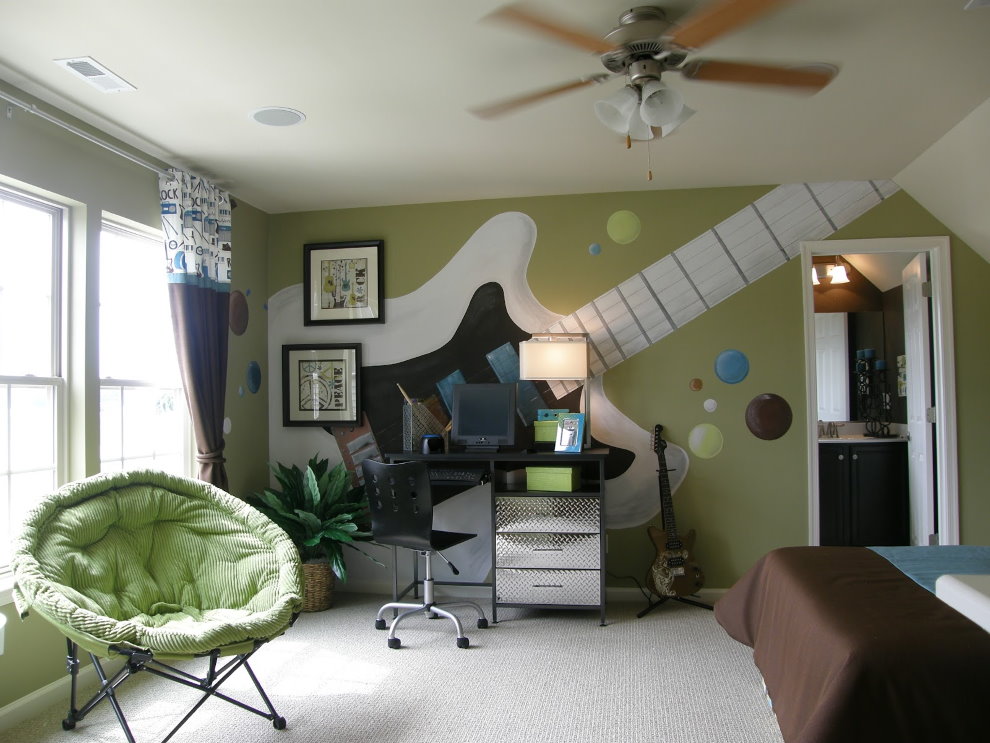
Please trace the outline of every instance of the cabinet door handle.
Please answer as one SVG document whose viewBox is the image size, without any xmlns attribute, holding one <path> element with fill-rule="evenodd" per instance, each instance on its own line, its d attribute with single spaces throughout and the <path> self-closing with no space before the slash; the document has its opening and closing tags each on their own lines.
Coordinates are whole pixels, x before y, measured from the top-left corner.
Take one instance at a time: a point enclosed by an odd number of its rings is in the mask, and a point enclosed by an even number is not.
<svg viewBox="0 0 990 743">
<path fill-rule="evenodd" d="M 858 454 L 853 454 L 852 457 L 853 460 L 858 460 Z"/>
<path fill-rule="evenodd" d="M 838 460 L 841 461 L 843 461 L 845 457 L 844 456 L 843 454 L 839 454 L 838 456 Z"/>
</svg>

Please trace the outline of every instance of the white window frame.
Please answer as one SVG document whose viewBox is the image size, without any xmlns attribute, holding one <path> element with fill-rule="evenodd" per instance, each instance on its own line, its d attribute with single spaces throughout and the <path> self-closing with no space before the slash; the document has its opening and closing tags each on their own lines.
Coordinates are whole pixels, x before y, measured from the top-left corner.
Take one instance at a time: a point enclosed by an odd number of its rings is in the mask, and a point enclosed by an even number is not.
<svg viewBox="0 0 990 743">
<path fill-rule="evenodd" d="M 105 390 L 117 390 L 122 399 L 125 391 L 144 388 L 159 389 L 169 389 L 177 391 L 176 401 L 183 419 L 182 431 L 183 439 L 181 446 L 182 466 L 181 472 L 177 473 L 188 477 L 195 477 L 195 443 L 192 426 L 184 391 L 181 380 L 176 387 L 165 387 L 152 381 L 104 377 L 101 369 L 99 377 L 100 400 Z M 161 232 L 138 224 L 125 221 L 121 218 L 104 215 L 101 224 L 101 234 L 106 231 L 113 231 L 149 240 L 163 246 L 164 240 Z M 101 444 L 99 456 L 101 471 L 105 471 L 103 465 L 105 461 L 119 461 L 122 468 L 126 459 L 103 460 Z M 156 452 L 148 452 L 153 458 Z M 121 399 L 121 410 L 124 404 Z"/>
<path fill-rule="evenodd" d="M 48 212 L 52 217 L 51 249 L 52 257 L 51 294 L 52 298 L 51 327 L 51 362 L 50 375 L 0 375 L 0 385 L 7 387 L 7 397 L 1 402 L 9 407 L 9 391 L 12 386 L 47 386 L 52 389 L 54 398 L 54 470 L 53 477 L 56 487 L 64 484 L 67 465 L 67 384 L 64 361 L 66 357 L 67 339 L 63 331 L 66 327 L 67 286 L 65 271 L 70 212 L 68 205 L 58 203 L 0 181 L 0 193 L 3 199 Z M 7 602 L 12 576 L 9 564 L 0 563 L 0 605 Z M 13 475 L 37 470 L 16 470 L 7 451 L 8 468 L 0 476 L 9 479 Z M 8 501 L 2 505 L 9 510 L 6 515 L 9 525 L 11 514 Z M 9 539 L 9 534 L 2 534 L 0 538 Z"/>
</svg>

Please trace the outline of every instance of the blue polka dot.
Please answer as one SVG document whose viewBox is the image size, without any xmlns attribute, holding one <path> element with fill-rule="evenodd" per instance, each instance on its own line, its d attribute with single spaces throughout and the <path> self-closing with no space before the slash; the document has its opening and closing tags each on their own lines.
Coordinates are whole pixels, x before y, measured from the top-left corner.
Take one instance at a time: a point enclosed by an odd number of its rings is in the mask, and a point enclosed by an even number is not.
<svg viewBox="0 0 990 743">
<path fill-rule="evenodd" d="M 255 361 L 250 361 L 247 367 L 247 372 L 246 381 L 248 389 L 251 393 L 256 393 L 259 391 L 261 384 L 261 372 L 260 365 Z"/>
<path fill-rule="evenodd" d="M 714 368 L 716 376 L 722 381 L 728 384 L 735 384 L 741 382 L 749 373 L 749 361 L 745 354 L 738 350 L 730 349 L 721 352 L 716 358 Z"/>
<path fill-rule="evenodd" d="M 602 249 L 600 243 L 593 243 L 589 245 L 588 251 L 590 255 L 599 255 Z"/>
</svg>

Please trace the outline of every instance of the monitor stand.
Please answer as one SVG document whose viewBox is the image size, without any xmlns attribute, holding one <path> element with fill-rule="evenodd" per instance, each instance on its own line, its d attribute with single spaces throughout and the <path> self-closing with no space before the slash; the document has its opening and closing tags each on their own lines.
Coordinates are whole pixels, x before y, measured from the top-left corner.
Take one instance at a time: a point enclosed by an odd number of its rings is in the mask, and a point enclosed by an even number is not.
<svg viewBox="0 0 990 743">
<path fill-rule="evenodd" d="M 471 445 L 466 445 L 464 449 L 465 453 L 495 453 L 499 451 L 499 446 Z"/>
</svg>

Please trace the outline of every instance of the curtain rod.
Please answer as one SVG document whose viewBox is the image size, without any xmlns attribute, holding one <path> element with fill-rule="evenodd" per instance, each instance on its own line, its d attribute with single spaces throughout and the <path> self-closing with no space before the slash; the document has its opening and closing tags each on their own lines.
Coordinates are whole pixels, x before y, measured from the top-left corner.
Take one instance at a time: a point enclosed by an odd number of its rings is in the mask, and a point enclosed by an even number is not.
<svg viewBox="0 0 990 743">
<path fill-rule="evenodd" d="M 0 89 L 0 98 L 63 129 L 111 152 L 133 163 L 162 175 L 169 171 L 128 152 L 113 144 L 87 132 L 40 109 L 34 104 L 23 101 L 5 92 Z"/>
</svg>

